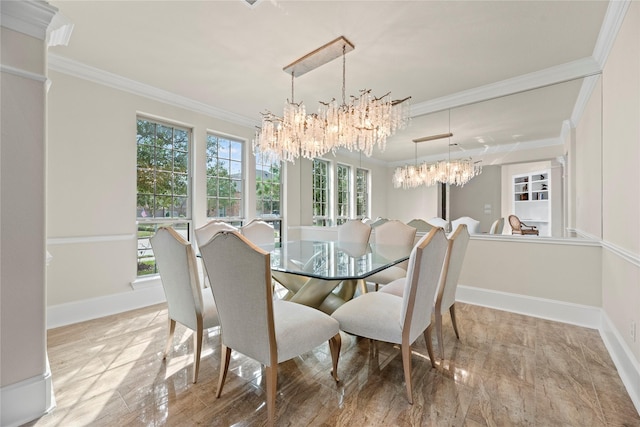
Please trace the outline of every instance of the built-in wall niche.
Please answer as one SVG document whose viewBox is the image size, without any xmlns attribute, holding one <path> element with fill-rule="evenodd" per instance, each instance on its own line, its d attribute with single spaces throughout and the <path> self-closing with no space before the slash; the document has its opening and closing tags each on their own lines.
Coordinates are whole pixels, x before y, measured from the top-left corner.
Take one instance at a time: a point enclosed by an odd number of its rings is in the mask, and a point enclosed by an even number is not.
<svg viewBox="0 0 640 427">
<path fill-rule="evenodd" d="M 551 222 L 550 173 L 549 169 L 530 173 L 513 176 L 513 193 L 514 213 L 520 220 L 528 225 L 535 225 L 539 230 L 541 236 L 551 236 Z"/>
</svg>

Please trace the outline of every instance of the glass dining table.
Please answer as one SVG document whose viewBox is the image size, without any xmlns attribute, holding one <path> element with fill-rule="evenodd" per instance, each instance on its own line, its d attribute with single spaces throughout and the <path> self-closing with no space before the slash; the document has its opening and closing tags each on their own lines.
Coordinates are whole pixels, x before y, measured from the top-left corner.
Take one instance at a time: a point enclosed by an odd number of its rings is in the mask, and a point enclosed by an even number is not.
<svg viewBox="0 0 640 427">
<path fill-rule="evenodd" d="M 412 246 L 401 246 L 351 243 L 332 241 L 299 241 L 283 242 L 280 247 L 262 247 L 270 252 L 272 277 L 287 290 L 284 299 L 314 307 L 330 314 L 341 305 L 353 298 L 358 288 L 362 293 L 366 292 L 366 277 L 407 260 L 411 252 Z"/>
</svg>

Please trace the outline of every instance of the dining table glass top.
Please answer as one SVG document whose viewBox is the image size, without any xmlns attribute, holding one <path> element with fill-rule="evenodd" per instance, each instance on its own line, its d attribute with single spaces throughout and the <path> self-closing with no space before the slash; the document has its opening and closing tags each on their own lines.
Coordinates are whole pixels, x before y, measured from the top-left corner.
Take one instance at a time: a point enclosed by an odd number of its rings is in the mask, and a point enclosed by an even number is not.
<svg viewBox="0 0 640 427">
<path fill-rule="evenodd" d="M 325 280 L 337 280 L 364 279 L 369 276 L 408 259 L 411 251 L 412 247 L 392 245 L 363 244 L 331 241 L 312 241 L 301 240 L 284 242 L 277 248 L 264 248 L 271 252 L 271 270 Z"/>
</svg>

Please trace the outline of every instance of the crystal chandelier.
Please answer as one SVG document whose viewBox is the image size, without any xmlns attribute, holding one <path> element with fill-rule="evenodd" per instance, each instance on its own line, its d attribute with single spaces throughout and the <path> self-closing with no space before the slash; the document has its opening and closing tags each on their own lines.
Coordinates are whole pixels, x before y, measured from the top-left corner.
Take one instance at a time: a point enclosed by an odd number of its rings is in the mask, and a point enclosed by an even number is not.
<svg viewBox="0 0 640 427">
<path fill-rule="evenodd" d="M 401 188 L 406 189 L 415 188 L 423 185 L 428 186 L 432 186 L 438 183 L 450 185 L 463 186 L 474 177 L 478 175 L 482 172 L 481 162 L 473 162 L 471 159 L 451 160 L 450 148 L 452 144 L 449 143 L 449 159 L 430 164 L 426 162 L 419 165 L 417 163 L 417 143 L 439 139 L 454 136 L 450 133 L 431 136 L 414 140 L 413 141 L 416 145 L 416 164 L 396 168 L 392 178 L 394 188 Z"/>
<path fill-rule="evenodd" d="M 440 183 L 459 186 L 463 186 L 474 177 L 480 174 L 482 170 L 480 163 L 474 162 L 470 159 L 464 159 L 451 161 L 445 160 L 430 164 L 425 162 L 419 165 L 409 165 L 397 168 L 394 173 L 392 180 L 395 188 L 402 188 L 404 189 L 415 188 L 422 185 L 431 186 Z"/>
<path fill-rule="evenodd" d="M 341 37 L 308 54 L 283 69 L 291 73 L 292 83 L 292 99 L 286 101 L 282 118 L 270 112 L 263 113 L 261 127 L 257 130 L 253 145 L 254 152 L 275 160 L 295 161 L 297 157 L 312 159 L 341 148 L 363 152 L 368 158 L 376 145 L 381 152 L 385 150 L 387 138 L 408 124 L 410 117 L 409 97 L 401 100 L 392 100 L 390 92 L 379 98 L 372 95 L 370 90 L 361 90 L 359 96 L 352 96 L 347 103 L 345 86 L 346 76 L 346 53 L 355 48 L 345 37 Z M 335 99 L 328 102 L 321 102 L 316 114 L 307 114 L 303 103 L 294 103 L 294 78 L 342 55 L 343 60 L 342 102 L 338 103 Z"/>
</svg>

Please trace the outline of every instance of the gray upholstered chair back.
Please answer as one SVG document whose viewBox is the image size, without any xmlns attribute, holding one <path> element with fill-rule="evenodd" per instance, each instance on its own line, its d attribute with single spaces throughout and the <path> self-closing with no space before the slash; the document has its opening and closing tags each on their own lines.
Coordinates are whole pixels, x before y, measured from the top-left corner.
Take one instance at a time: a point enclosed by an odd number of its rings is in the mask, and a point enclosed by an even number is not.
<svg viewBox="0 0 640 427">
<path fill-rule="evenodd" d="M 417 232 L 426 233 L 430 231 L 433 227 L 433 226 L 424 220 L 420 219 L 413 219 L 406 224 L 417 229 Z"/>
<path fill-rule="evenodd" d="M 367 243 L 371 234 L 371 226 L 359 220 L 353 219 L 341 224 L 338 228 L 338 242 L 363 243 Z"/>
<path fill-rule="evenodd" d="M 433 306 L 446 254 L 448 242 L 442 227 L 435 227 L 427 235 L 423 236 L 412 250 L 407 271 L 407 278 L 403 295 L 403 309 L 400 321 L 403 325 L 403 334 L 409 333 L 409 343 L 413 342 L 430 325 Z"/>
<path fill-rule="evenodd" d="M 464 224 L 456 229 L 449 240 L 449 245 L 447 257 L 447 264 L 443 271 L 443 280 L 438 295 L 436 306 L 439 307 L 441 314 L 445 314 L 448 309 L 455 303 L 455 296 L 458 283 L 470 236 Z"/>
<path fill-rule="evenodd" d="M 253 243 L 260 246 L 269 245 L 273 245 L 275 242 L 275 231 L 273 226 L 265 221 L 254 219 L 242 227 L 239 231 Z"/>
<path fill-rule="evenodd" d="M 211 286 L 218 312 L 222 333 L 222 343 L 226 346 L 242 353 L 268 366 L 277 365 L 277 359 L 273 359 L 277 354 L 274 328 L 270 263 L 270 254 L 256 246 L 238 232 L 226 231 L 217 234 L 200 248 L 203 261 L 207 271 L 216 273 L 209 277 Z"/>
<path fill-rule="evenodd" d="M 203 313 L 203 305 L 199 278 L 197 271 L 196 258 L 191 244 L 173 229 L 163 227 L 158 229 L 156 233 L 150 240 L 166 297 L 168 307 L 169 317 L 194 330 L 197 329 L 196 313 Z"/>
<path fill-rule="evenodd" d="M 237 228 L 227 223 L 221 221 L 213 220 L 201 227 L 196 229 L 194 233 L 196 238 L 196 241 L 199 247 L 203 245 L 209 241 L 217 232 L 225 230 L 228 231 L 237 231 Z"/>
</svg>

